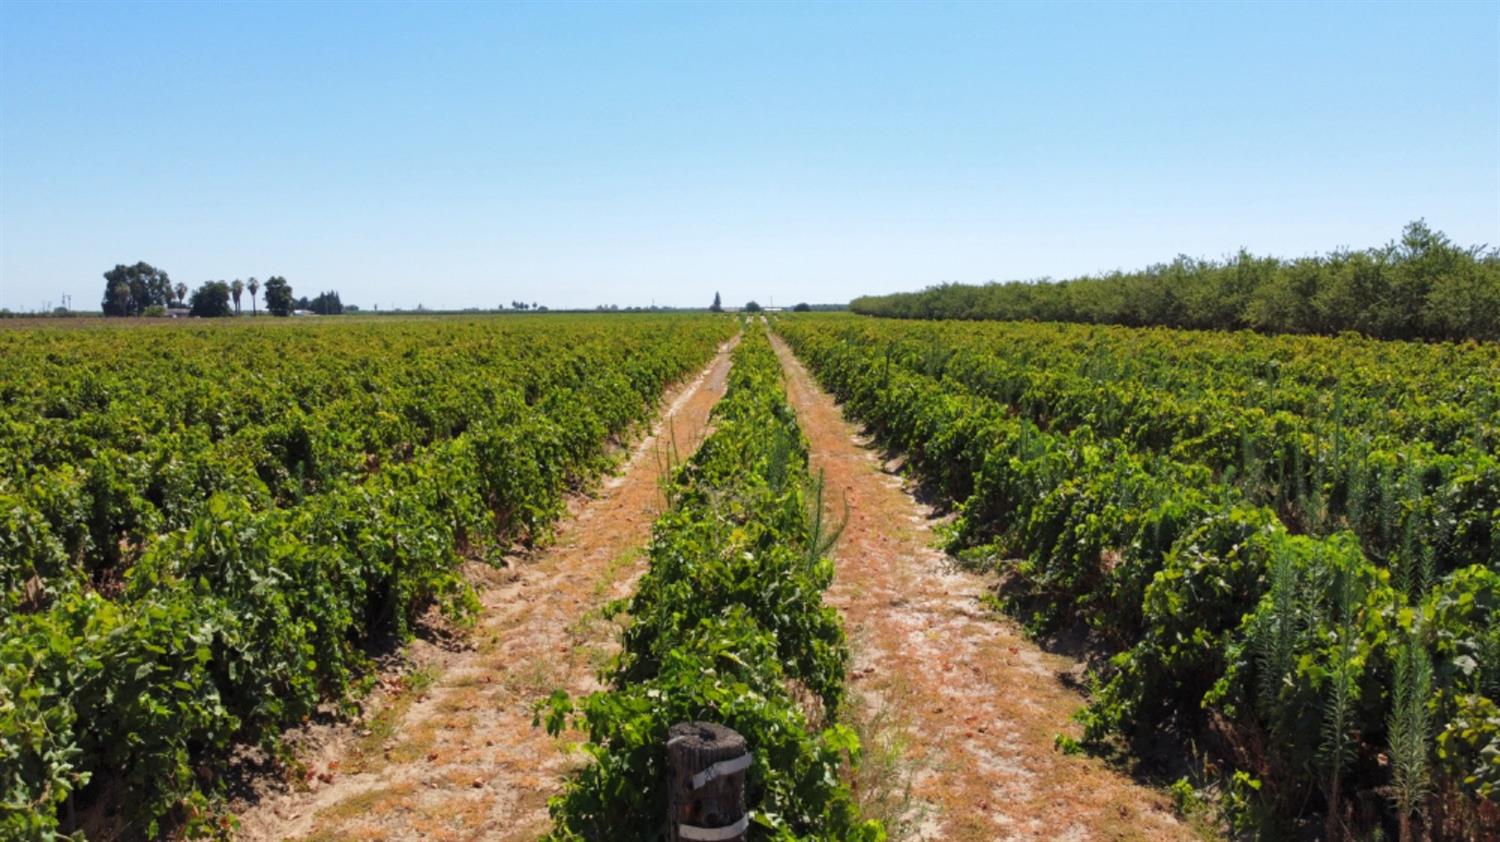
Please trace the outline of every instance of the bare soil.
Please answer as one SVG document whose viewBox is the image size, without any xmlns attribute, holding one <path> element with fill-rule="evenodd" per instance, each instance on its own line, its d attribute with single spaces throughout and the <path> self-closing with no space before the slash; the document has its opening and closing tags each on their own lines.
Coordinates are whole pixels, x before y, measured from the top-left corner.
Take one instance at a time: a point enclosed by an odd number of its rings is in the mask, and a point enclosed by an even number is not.
<svg viewBox="0 0 1500 842">
<path fill-rule="evenodd" d="M 577 695 L 599 688 L 595 675 L 617 649 L 618 625 L 601 618 L 603 604 L 629 594 L 643 569 L 651 525 L 662 505 L 660 472 L 669 459 L 690 454 L 707 434 L 711 409 L 724 393 L 729 363 L 727 344 L 707 369 L 672 395 L 653 433 L 635 447 L 618 475 L 605 482 L 594 498 L 574 500 L 554 544 L 529 558 L 516 558 L 502 571 L 472 564 L 483 604 L 477 624 L 457 649 L 418 641 L 408 655 L 418 666 L 406 675 L 385 677 L 360 722 L 331 728 L 305 741 L 300 761 L 305 767 L 288 782 L 266 787 L 253 802 L 239 805 L 240 837 L 247 840 L 532 840 L 548 829 L 546 799 L 560 790 L 564 776 L 584 760 L 574 747 L 582 735 L 568 733 L 555 740 L 533 724 L 534 705 L 559 687 Z"/>
<path fill-rule="evenodd" d="M 1081 736 L 1070 716 L 1084 701 L 1066 682 L 1081 669 L 1077 661 L 1042 651 L 1013 624 L 986 606 L 981 597 L 995 585 L 990 579 L 957 569 L 934 545 L 932 509 L 919 504 L 780 340 L 774 340 L 787 378 L 788 395 L 810 444 L 813 472 L 823 474 L 830 516 L 849 518 L 835 551 L 836 575 L 827 600 L 842 613 L 854 656 L 850 683 L 854 724 L 865 742 L 866 758 L 855 785 L 865 811 L 885 820 L 893 839 L 992 842 L 996 840 L 1165 840 L 1198 838 L 1176 818 L 1168 798 L 1093 757 L 1065 754 L 1054 747 L 1055 735 Z"/>
</svg>

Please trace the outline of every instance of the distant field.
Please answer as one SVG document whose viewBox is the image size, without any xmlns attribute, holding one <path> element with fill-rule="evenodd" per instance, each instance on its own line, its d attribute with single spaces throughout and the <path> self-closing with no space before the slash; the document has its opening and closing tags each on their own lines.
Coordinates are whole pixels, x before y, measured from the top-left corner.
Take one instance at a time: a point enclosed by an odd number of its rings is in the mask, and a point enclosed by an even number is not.
<svg viewBox="0 0 1500 842">
<path fill-rule="evenodd" d="M 8 316 L 0 319 L 0 329 L 10 328 L 31 329 L 44 328 L 99 327 L 121 328 L 132 327 L 259 327 L 327 322 L 340 324 L 445 319 L 487 319 L 494 318 L 515 319 L 556 318 L 560 316 L 588 317 L 596 314 L 592 313 L 550 311 L 542 313 L 385 313 L 364 312 L 325 316 L 318 315 L 278 317 L 265 313 L 255 316 L 245 313 L 232 318 L 212 318 L 149 316 L 128 317 L 93 315 L 47 316 Z M 670 315 L 666 314 L 630 314 L 635 315 Z"/>
</svg>

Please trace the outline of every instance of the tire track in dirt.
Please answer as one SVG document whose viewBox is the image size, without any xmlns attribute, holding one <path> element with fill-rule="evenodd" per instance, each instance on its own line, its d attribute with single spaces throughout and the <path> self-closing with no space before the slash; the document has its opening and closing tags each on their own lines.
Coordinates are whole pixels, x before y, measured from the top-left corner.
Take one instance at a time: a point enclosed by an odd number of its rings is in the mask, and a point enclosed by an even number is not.
<svg viewBox="0 0 1500 842">
<path fill-rule="evenodd" d="M 1080 736 L 1069 716 L 1083 701 L 1059 679 L 1079 666 L 1073 660 L 1041 651 L 1010 622 L 995 615 L 979 598 L 988 590 L 986 578 L 959 570 L 934 546 L 930 510 L 913 499 L 779 338 L 772 338 L 786 373 L 788 394 L 810 444 L 813 471 L 821 471 L 833 517 L 848 513 L 848 522 L 834 550 L 837 572 L 827 600 L 842 613 L 853 653 L 850 682 L 853 715 L 866 743 L 866 757 L 855 784 L 864 809 L 887 822 L 893 839 L 954 840 L 1162 840 L 1198 838 L 1174 816 L 1166 796 L 1138 784 L 1095 758 L 1065 755 L 1053 747 L 1056 733 Z"/>
<path fill-rule="evenodd" d="M 480 587 L 481 612 L 464 650 L 449 653 L 420 641 L 413 644 L 411 658 L 421 666 L 390 692 L 378 693 L 363 724 L 335 729 L 311 757 L 304 757 L 308 775 L 297 787 L 270 794 L 240 812 L 240 838 L 250 840 L 533 840 L 549 827 L 545 800 L 560 790 L 562 777 L 582 759 L 570 748 L 582 735 L 569 733 L 556 740 L 532 725 L 534 704 L 559 687 L 578 695 L 599 688 L 594 674 L 616 650 L 619 626 L 602 618 L 599 610 L 607 601 L 630 594 L 643 569 L 651 525 L 663 504 L 658 479 L 667 454 L 689 455 L 708 434 L 710 412 L 725 391 L 732 342 L 725 345 L 702 373 L 675 392 L 651 435 L 636 446 L 621 471 L 604 483 L 594 498 L 573 500 L 553 545 L 500 571 L 476 564 L 470 570 Z"/>
</svg>

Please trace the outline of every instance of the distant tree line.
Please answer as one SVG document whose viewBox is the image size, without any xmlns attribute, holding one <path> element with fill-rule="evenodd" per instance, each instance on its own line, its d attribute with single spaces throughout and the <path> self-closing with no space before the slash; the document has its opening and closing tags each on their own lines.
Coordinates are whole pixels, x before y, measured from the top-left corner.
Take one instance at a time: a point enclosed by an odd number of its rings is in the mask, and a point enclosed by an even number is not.
<svg viewBox="0 0 1500 842">
<path fill-rule="evenodd" d="M 294 297 L 291 285 L 283 276 L 272 276 L 262 283 L 252 276 L 248 281 L 206 281 L 189 295 L 188 285 L 180 282 L 173 284 L 166 272 L 142 261 L 130 266 L 121 264 L 104 273 L 105 287 L 101 308 L 105 316 L 161 315 L 170 307 L 187 308 L 193 317 L 222 317 L 241 314 L 242 293 L 250 292 L 253 315 L 258 314 L 257 296 L 263 289 L 266 308 L 274 316 L 290 316 L 294 310 L 305 310 L 324 315 L 335 315 L 345 312 L 337 291 L 326 291 L 311 299 Z"/>
<path fill-rule="evenodd" d="M 298 310 L 305 310 L 321 315 L 338 315 L 343 313 L 345 309 L 336 291 L 326 291 L 311 299 L 304 297 L 297 299 L 294 306 Z"/>
<path fill-rule="evenodd" d="M 1213 329 L 1251 329 L 1271 333 L 1333 334 L 1349 330 L 1378 338 L 1401 339 L 1500 340 L 1500 251 L 1484 246 L 1460 247 L 1419 220 L 1408 225 L 1399 241 L 1361 251 L 1340 250 L 1325 255 L 1294 259 L 1254 256 L 1243 250 L 1225 261 L 1209 261 L 1183 257 L 1136 272 L 1117 272 L 1062 281 L 1012 282 L 979 285 L 943 284 L 918 292 L 856 298 L 849 306 L 855 313 L 904 318 L 1026 320 Z"/>
</svg>

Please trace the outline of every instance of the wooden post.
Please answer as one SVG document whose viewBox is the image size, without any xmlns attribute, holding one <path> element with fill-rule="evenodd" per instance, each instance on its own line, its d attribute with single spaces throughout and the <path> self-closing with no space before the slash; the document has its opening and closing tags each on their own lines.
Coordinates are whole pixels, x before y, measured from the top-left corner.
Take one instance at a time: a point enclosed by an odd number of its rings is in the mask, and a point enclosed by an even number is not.
<svg viewBox="0 0 1500 842">
<path fill-rule="evenodd" d="M 670 727 L 667 745 L 669 764 L 669 839 L 673 842 L 743 842 L 748 838 L 745 793 L 745 777 L 750 761 L 744 738 L 729 728 L 714 723 L 695 722 L 678 724 Z"/>
</svg>

